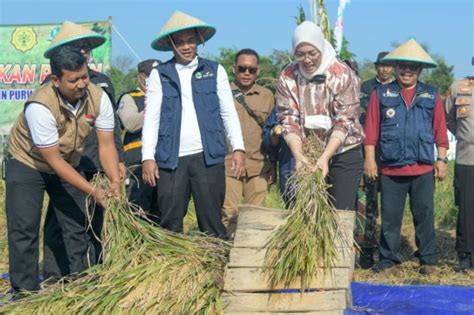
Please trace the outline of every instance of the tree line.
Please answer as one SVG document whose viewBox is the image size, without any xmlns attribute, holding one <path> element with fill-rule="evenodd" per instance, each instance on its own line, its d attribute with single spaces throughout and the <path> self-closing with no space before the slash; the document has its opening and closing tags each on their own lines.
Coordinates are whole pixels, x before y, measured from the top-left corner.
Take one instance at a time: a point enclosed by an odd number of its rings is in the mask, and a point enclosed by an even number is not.
<svg viewBox="0 0 474 315">
<path fill-rule="evenodd" d="M 276 86 L 276 81 L 280 71 L 285 65 L 294 60 L 293 55 L 290 50 L 275 50 L 269 55 L 260 55 L 260 75 L 257 83 L 274 91 Z M 136 80 L 137 74 L 136 66 L 130 58 L 121 56 L 115 58 L 108 74 L 113 82 L 116 91 L 117 97 L 124 93 L 136 88 L 138 85 Z M 450 86 L 454 80 L 453 66 L 448 63 L 443 56 L 436 54 L 430 54 L 438 64 L 437 68 L 423 70 L 421 81 L 436 87 L 443 98 L 445 96 Z M 232 48 L 221 48 L 218 55 L 207 54 L 203 57 L 219 62 L 224 67 L 228 74 L 230 82 L 234 80 L 234 75 L 232 71 L 235 56 L 240 49 L 234 47 Z M 362 82 L 374 77 L 376 72 L 372 60 L 366 59 L 358 62 L 359 74 Z M 344 37 L 340 59 L 349 59 L 357 60 L 356 55 L 348 50 L 349 42 Z M 393 43 L 392 46 L 397 47 L 398 43 Z M 427 45 L 423 45 L 427 51 Z"/>
</svg>

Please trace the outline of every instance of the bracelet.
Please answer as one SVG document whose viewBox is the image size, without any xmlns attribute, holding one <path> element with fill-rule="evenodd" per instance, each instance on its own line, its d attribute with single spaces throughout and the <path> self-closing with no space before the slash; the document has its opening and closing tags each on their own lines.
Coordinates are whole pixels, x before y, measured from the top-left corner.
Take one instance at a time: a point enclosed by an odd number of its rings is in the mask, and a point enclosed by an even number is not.
<svg viewBox="0 0 474 315">
<path fill-rule="evenodd" d="M 447 157 L 441 158 L 442 157 L 437 157 L 437 161 L 440 161 L 445 163 L 446 165 L 448 162 L 448 158 Z"/>
</svg>

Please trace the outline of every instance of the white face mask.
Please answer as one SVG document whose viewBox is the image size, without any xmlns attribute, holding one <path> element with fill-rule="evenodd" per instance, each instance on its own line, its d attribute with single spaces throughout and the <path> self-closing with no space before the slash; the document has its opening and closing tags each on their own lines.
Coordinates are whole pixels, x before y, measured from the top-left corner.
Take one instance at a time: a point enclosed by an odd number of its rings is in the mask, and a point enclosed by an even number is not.
<svg viewBox="0 0 474 315">
<path fill-rule="evenodd" d="M 331 128 L 332 124 L 331 118 L 327 116 L 321 115 L 310 115 L 305 117 L 305 122 L 304 127 L 310 129 L 323 129 L 327 131 Z"/>
</svg>

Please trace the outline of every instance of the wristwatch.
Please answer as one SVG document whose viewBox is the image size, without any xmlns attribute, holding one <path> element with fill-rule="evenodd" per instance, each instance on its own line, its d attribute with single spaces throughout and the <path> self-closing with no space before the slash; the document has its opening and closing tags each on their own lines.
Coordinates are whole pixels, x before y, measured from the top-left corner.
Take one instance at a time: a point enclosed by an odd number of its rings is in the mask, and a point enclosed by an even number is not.
<svg viewBox="0 0 474 315">
<path fill-rule="evenodd" d="M 447 164 L 448 162 L 448 158 L 447 157 L 441 158 L 442 157 L 437 157 L 437 161 L 441 161 Z"/>
</svg>

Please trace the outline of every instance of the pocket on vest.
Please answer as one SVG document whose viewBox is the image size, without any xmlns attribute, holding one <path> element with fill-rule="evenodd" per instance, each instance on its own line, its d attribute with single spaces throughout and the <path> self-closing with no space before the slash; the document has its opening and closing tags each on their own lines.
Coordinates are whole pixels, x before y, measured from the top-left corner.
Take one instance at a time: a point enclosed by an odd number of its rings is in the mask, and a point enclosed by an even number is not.
<svg viewBox="0 0 474 315">
<path fill-rule="evenodd" d="M 228 153 L 225 138 L 224 132 L 223 131 L 218 129 L 214 129 L 210 130 L 208 129 L 206 133 L 206 137 L 208 150 L 211 157 L 214 158 L 219 158 L 224 157 Z"/>
<path fill-rule="evenodd" d="M 402 159 L 402 155 L 400 139 L 400 134 L 396 131 L 392 131 L 390 132 L 386 132 L 381 134 L 380 145 L 381 160 L 387 163 L 391 163 L 396 162 Z"/>
<path fill-rule="evenodd" d="M 160 126 L 158 138 L 157 153 L 156 152 L 158 161 L 162 162 L 166 162 L 170 159 L 172 148 L 171 126 L 170 123 L 164 123 Z"/>
<path fill-rule="evenodd" d="M 432 133 L 428 132 L 420 132 L 419 137 L 420 138 L 419 143 L 419 157 L 418 157 L 420 162 L 431 164 L 434 160 L 434 137 Z"/>
</svg>

